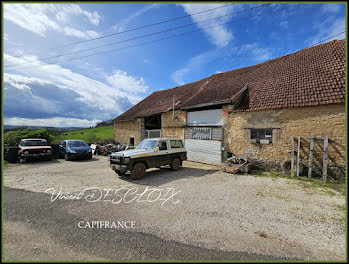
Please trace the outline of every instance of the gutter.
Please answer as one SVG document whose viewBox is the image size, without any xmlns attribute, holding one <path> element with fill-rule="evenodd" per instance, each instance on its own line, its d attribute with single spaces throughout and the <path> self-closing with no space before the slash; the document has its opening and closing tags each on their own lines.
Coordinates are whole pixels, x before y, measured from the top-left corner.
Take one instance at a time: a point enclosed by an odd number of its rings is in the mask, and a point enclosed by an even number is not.
<svg viewBox="0 0 349 264">
<path fill-rule="evenodd" d="M 227 100 L 229 101 L 223 101 L 219 102 L 209 103 L 200 104 L 192 106 L 185 107 L 179 108 L 184 110 L 186 109 L 197 108 L 202 107 L 215 105 L 226 104 L 234 102 L 231 100 Z"/>
<path fill-rule="evenodd" d="M 114 119 L 114 122 L 123 122 L 132 121 L 136 119 L 136 118 L 132 119 L 128 119 L 118 120 Z"/>
</svg>

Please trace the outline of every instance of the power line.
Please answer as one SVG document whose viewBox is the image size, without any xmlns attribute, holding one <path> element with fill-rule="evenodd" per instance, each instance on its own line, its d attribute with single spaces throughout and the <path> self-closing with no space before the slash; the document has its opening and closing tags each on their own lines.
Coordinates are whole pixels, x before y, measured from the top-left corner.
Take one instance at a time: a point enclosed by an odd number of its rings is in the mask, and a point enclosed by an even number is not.
<svg viewBox="0 0 349 264">
<path fill-rule="evenodd" d="M 49 63 L 44 63 L 37 65 L 27 67 L 8 71 L 8 72 L 12 72 L 18 70 L 22 70 L 39 67 L 41 66 L 55 64 L 59 62 L 64 62 L 79 59 L 98 55 L 121 50 L 133 47 L 141 46 L 143 45 L 161 41 L 164 40 L 180 36 L 187 34 L 192 33 L 211 28 L 224 25 L 229 24 L 236 21 L 231 21 L 229 22 L 223 23 L 208 27 L 191 31 L 188 31 L 181 34 L 178 34 L 163 38 L 151 41 L 145 42 L 144 42 L 137 44 L 110 50 L 104 51 L 98 53 L 90 54 L 78 57 L 68 59 Z M 257 14 L 249 18 L 252 18 L 260 16 L 265 15 L 265 13 L 261 14 Z M 277 11 L 270 12 L 267 14 L 273 13 L 281 11 L 279 10 L 275 10 Z M 286 9 L 287 8 L 283 8 L 282 10 Z"/>
<path fill-rule="evenodd" d="M 116 49 L 114 49 L 97 53 L 86 55 L 69 59 L 59 61 L 59 62 L 63 62 L 80 59 L 83 58 L 94 56 L 111 52 L 115 51 L 122 50 L 133 47 L 141 46 L 143 45 L 161 41 L 164 40 L 176 37 L 190 33 L 201 31 L 202 30 L 194 30 L 196 31 L 191 31 L 180 34 L 178 34 L 163 38 L 147 42 L 143 42 L 138 44 L 128 46 Z M 28 67 L 6 71 L 9 72 L 17 71 L 34 68 L 47 65 L 55 64 L 58 62 L 56 61 L 57 62 L 45 63 L 38 65 Z"/>
<path fill-rule="evenodd" d="M 61 49 L 66 47 L 71 46 L 82 43 L 99 39 L 110 37 L 116 35 L 134 31 L 145 28 L 157 25 L 163 24 L 168 22 L 173 21 L 200 14 L 214 10 L 233 5 L 233 2 L 232 4 L 228 4 L 213 8 L 202 11 L 196 13 L 183 16 L 163 21 L 161 21 L 156 23 L 150 24 L 143 26 L 127 30 L 111 34 L 95 38 L 91 38 L 88 40 L 86 40 L 74 43 L 69 44 L 64 46 L 55 48 L 55 49 Z M 10 66 L 5 65 L 4 67 L 10 67 L 15 65 L 8 65 Z M 22 57 L 20 56 L 13 56 L 16 57 Z M 54 48 L 53 48 L 49 50 L 53 50 Z M 44 59 L 46 58 L 41 58 Z M 32 61 L 27 61 L 30 62 Z"/>
<path fill-rule="evenodd" d="M 113 34 L 105 35 L 100 37 L 94 38 L 87 40 L 81 41 L 63 46 L 61 48 L 66 47 L 91 41 L 99 39 L 101 39 L 109 37 L 116 35 L 134 31 L 145 28 L 157 25 L 163 24 L 168 22 L 173 21 L 200 14 L 214 10 L 233 5 L 233 2 L 232 4 L 228 4 L 213 8 L 202 11 L 196 13 L 170 19 L 163 21 L 158 22 L 151 24 L 146 25 L 138 27 L 123 31 L 114 33 Z"/>
<path fill-rule="evenodd" d="M 328 38 L 316 43 L 311 45 L 312 46 L 306 47 L 309 48 L 313 46 L 317 45 L 325 41 L 333 38 L 344 33 L 346 33 L 346 31 L 342 31 L 344 32 L 339 33 Z"/>
<path fill-rule="evenodd" d="M 92 54 L 74 58 L 69 59 L 61 61 L 62 62 L 68 61 L 75 60 L 92 56 L 94 56 L 102 54 L 111 52 L 125 49 L 133 47 L 139 46 L 156 42 L 172 38 L 187 34 L 188 33 L 190 33 L 199 31 L 201 30 L 197 30 L 193 31 L 187 32 L 184 33 L 171 36 L 152 41 L 146 42 L 141 43 L 125 47 L 122 48 L 105 51 L 98 53 Z M 57 63 L 58 62 L 53 62 L 51 63 L 47 63 L 29 67 L 19 69 L 8 71 L 7 72 L 19 71 L 22 70 L 39 67 L 42 66 L 49 65 Z M 346 31 L 344 31 L 340 33 L 332 36 L 321 41 L 316 44 L 318 44 L 335 37 L 344 33 L 346 33 Z M 311 47 L 315 45 L 311 45 L 300 50 L 303 50 Z"/>
<path fill-rule="evenodd" d="M 18 70 L 22 70 L 39 67 L 41 66 L 54 64 L 60 62 L 64 62 L 68 61 L 73 60 L 94 56 L 120 50 L 127 49 L 127 48 L 140 46 L 146 44 L 152 43 L 180 36 L 187 34 L 192 33 L 211 28 L 228 24 L 235 22 L 235 20 L 224 23 L 218 24 L 213 26 L 207 27 L 200 29 L 185 32 L 181 34 L 178 34 L 163 38 L 151 41 L 141 43 L 116 49 L 114 49 L 97 53 L 82 56 L 74 58 L 48 63 L 44 63 L 37 65 L 27 67 L 8 71 L 8 72 L 12 72 Z M 266 13 L 261 13 L 263 14 L 259 14 L 249 17 L 250 19 L 256 17 L 266 15 Z M 273 13 L 281 11 L 279 10 L 275 10 L 277 11 L 270 12 L 267 14 Z M 286 7 L 282 9 L 281 10 L 288 9 Z M 15 64 L 18 65 L 23 65 L 21 64 Z M 35 60 L 38 61 L 40 60 Z"/>
<path fill-rule="evenodd" d="M 3 66 L 6 67 L 11 67 L 30 63 L 40 61 L 42 60 L 55 58 L 73 54 L 87 51 L 104 47 L 122 43 L 151 36 L 156 35 L 167 32 L 173 31 L 178 29 L 187 27 L 212 20 L 219 18 L 228 16 L 234 14 L 245 12 L 255 9 L 270 5 L 271 4 L 265 4 L 259 6 L 241 10 L 224 15 L 207 19 L 201 21 L 188 24 L 168 29 L 143 35 L 128 39 L 103 45 L 101 46 L 93 47 L 85 49 L 67 53 L 62 54 L 43 58 L 39 58 L 35 60 L 23 62 L 23 63 L 9 65 Z"/>
<path fill-rule="evenodd" d="M 174 35 L 167 37 L 151 41 L 145 42 L 144 42 L 137 44 L 110 50 L 104 51 L 97 53 L 82 56 L 68 59 L 60 61 L 59 62 L 63 62 L 75 60 L 79 59 L 98 55 L 107 53 L 121 50 L 133 47 L 141 46 L 143 45 L 161 41 L 164 40 L 169 39 L 187 34 L 196 32 L 201 31 L 201 29 L 197 29 L 197 30 L 190 31 L 179 34 Z M 55 61 L 57 62 L 45 63 L 38 65 L 27 67 L 24 68 L 7 71 L 8 72 L 18 71 L 27 69 L 34 68 L 47 65 L 55 64 L 59 61 Z M 347 31 L 343 31 L 343 32 L 337 34 L 329 37 L 317 43 L 304 48 L 302 49 L 306 49 L 330 39 L 342 34 L 346 32 Z M 231 21 L 229 22 L 216 25 L 204 28 L 203 29 L 213 28 L 218 26 L 228 24 L 233 22 Z M 259 15 L 254 16 L 255 17 Z"/>
</svg>

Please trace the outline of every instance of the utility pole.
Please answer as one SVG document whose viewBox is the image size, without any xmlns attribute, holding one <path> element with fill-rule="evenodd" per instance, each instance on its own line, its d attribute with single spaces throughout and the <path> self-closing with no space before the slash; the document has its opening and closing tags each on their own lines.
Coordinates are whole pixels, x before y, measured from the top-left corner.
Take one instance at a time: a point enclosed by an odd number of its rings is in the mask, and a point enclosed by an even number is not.
<svg viewBox="0 0 349 264">
<path fill-rule="evenodd" d="M 174 121 L 175 113 L 175 108 L 174 110 L 175 106 L 175 95 L 173 95 L 173 113 L 172 118 Z"/>
</svg>

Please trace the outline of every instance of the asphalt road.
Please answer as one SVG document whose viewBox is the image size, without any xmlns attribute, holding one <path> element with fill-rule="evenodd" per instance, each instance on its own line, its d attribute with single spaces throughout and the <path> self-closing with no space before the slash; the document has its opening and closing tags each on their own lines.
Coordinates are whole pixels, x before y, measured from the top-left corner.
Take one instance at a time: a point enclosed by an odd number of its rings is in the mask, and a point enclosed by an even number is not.
<svg viewBox="0 0 349 264">
<path fill-rule="evenodd" d="M 133 260 L 283 260 L 277 257 L 241 252 L 228 252 L 203 248 L 171 241 L 167 241 L 155 236 L 131 230 L 121 229 L 79 229 L 77 223 L 83 219 L 69 213 L 70 207 L 77 206 L 95 216 L 101 208 L 96 204 L 84 202 L 84 200 L 76 201 L 63 200 L 51 203 L 49 194 L 32 192 L 4 187 L 4 251 L 3 260 Z M 127 208 L 120 206 L 115 213 L 115 219 L 122 219 Z"/>
</svg>

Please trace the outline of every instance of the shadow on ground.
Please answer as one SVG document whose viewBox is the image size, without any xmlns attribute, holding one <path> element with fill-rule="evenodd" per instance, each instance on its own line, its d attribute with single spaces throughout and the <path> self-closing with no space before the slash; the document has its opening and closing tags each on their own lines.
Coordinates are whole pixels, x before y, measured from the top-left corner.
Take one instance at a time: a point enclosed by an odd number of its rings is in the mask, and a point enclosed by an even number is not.
<svg viewBox="0 0 349 264">
<path fill-rule="evenodd" d="M 188 167 L 183 167 L 177 171 L 173 171 L 168 167 L 163 167 L 159 169 L 148 170 L 145 177 L 139 180 L 134 180 L 130 178 L 127 172 L 125 176 L 121 176 L 120 178 L 133 184 L 145 185 L 152 186 L 157 186 L 165 184 L 174 181 L 186 178 L 193 178 L 200 177 L 217 172 L 214 170 L 210 170 Z"/>
</svg>

